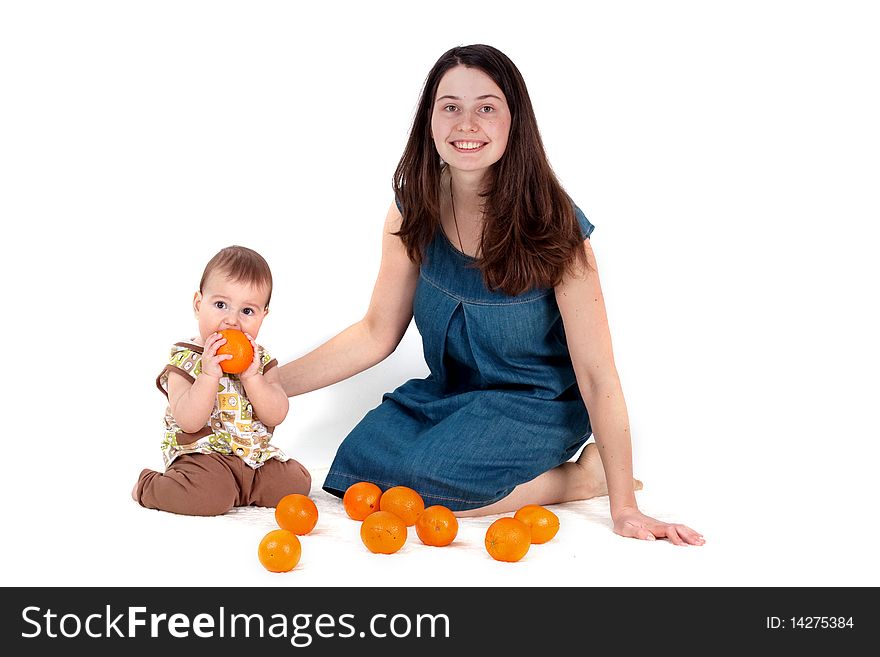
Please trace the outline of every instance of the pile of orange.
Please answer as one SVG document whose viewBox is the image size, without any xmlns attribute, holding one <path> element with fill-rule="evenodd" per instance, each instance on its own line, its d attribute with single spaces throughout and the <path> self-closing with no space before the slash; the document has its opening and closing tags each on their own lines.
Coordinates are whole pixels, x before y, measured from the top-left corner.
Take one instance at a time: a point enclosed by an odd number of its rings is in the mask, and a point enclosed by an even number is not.
<svg viewBox="0 0 880 657">
<path fill-rule="evenodd" d="M 518 510 L 513 517 L 500 518 L 491 524 L 486 533 L 485 545 L 490 556 L 499 561 L 516 562 L 524 557 L 532 544 L 542 544 L 552 539 L 559 530 L 559 518 L 552 512 L 540 505 L 526 505 Z"/>
<path fill-rule="evenodd" d="M 258 547 L 258 557 L 262 565 L 271 572 L 288 572 L 298 564 L 301 556 L 301 545 L 298 536 L 310 533 L 318 522 L 318 510 L 313 500 L 303 494 L 289 494 L 279 501 L 275 509 L 275 519 L 280 528 L 269 532 L 263 538 Z"/>
<path fill-rule="evenodd" d="M 343 504 L 348 517 L 362 522 L 360 533 L 362 541 L 370 552 L 385 554 L 394 554 L 405 544 L 408 534 L 408 527 L 415 527 L 418 537 L 425 545 L 441 547 L 452 543 L 458 532 L 457 520 L 451 510 L 439 505 L 425 508 L 424 500 L 418 492 L 406 486 L 394 486 L 383 492 L 377 485 L 369 482 L 357 482 L 347 489 L 343 497 Z"/>
<path fill-rule="evenodd" d="M 404 486 L 395 486 L 383 492 L 376 484 L 361 481 L 348 488 L 343 497 L 343 505 L 347 516 L 361 522 L 360 538 L 368 550 L 378 554 L 394 554 L 407 542 L 408 527 L 413 527 L 422 543 L 428 546 L 443 547 L 451 544 L 458 534 L 458 521 L 450 509 L 442 505 L 426 506 L 419 492 Z M 314 501 L 305 495 L 291 494 L 281 499 L 275 509 L 275 518 L 279 528 L 266 534 L 258 547 L 258 558 L 265 568 L 273 572 L 288 572 L 297 565 L 301 556 L 301 545 L 298 537 L 310 533 L 318 522 L 318 511 Z M 559 530 L 559 518 L 544 506 L 531 504 L 521 508 L 511 517 L 498 518 L 488 528 L 485 535 L 485 548 L 493 559 L 505 562 L 519 562 L 528 552 L 531 545 L 549 542 Z"/>
<path fill-rule="evenodd" d="M 343 497 L 343 504 L 347 515 L 353 519 L 361 521 L 361 538 L 366 547 L 374 553 L 391 554 L 398 551 L 406 542 L 408 527 L 415 526 L 418 537 L 425 545 L 441 547 L 452 543 L 458 534 L 458 522 L 452 511 L 441 504 L 425 508 L 424 501 L 417 491 L 404 486 L 394 486 L 383 493 L 377 485 L 369 482 L 359 482 L 348 488 Z M 485 547 L 490 556 L 498 561 L 514 562 L 523 559 L 532 544 L 544 544 L 555 536 L 559 528 L 559 519 L 554 513 L 540 505 L 528 505 L 519 509 L 513 517 L 500 518 L 491 524 L 485 535 Z"/>
</svg>

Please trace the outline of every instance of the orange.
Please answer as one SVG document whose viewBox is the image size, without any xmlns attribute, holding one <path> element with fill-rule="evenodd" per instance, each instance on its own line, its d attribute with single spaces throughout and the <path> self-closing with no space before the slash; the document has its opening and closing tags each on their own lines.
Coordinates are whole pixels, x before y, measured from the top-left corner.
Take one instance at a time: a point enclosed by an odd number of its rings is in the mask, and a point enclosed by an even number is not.
<svg viewBox="0 0 880 657">
<path fill-rule="evenodd" d="M 346 512 L 349 517 L 355 520 L 362 521 L 369 515 L 374 512 L 379 510 L 379 505 L 382 492 L 378 486 L 369 482 L 359 482 L 350 486 L 346 491 L 343 497 L 343 504 Z"/>
<path fill-rule="evenodd" d="M 399 517 L 392 513 L 380 510 L 371 514 L 363 521 L 360 531 L 361 538 L 365 546 L 373 553 L 390 554 L 397 552 L 404 544 L 407 538 L 407 526 Z"/>
<path fill-rule="evenodd" d="M 425 545 L 442 547 L 448 545 L 455 539 L 458 529 L 458 522 L 452 511 L 446 507 L 439 505 L 435 505 L 426 509 L 418 517 L 415 526 L 418 537 Z"/>
<path fill-rule="evenodd" d="M 485 536 L 485 546 L 490 555 L 496 560 L 508 562 L 516 562 L 523 558 L 528 551 L 531 543 L 530 529 L 521 521 L 511 517 L 505 517 L 497 520 L 490 525 Z"/>
<path fill-rule="evenodd" d="M 246 335 L 243 332 L 236 329 L 226 329 L 218 332 L 226 338 L 226 343 L 220 346 L 216 352 L 219 355 L 231 354 L 233 358 L 224 360 L 220 362 L 221 369 L 227 373 L 237 374 L 246 370 L 253 360 L 254 356 L 254 351 L 252 346 Z"/>
<path fill-rule="evenodd" d="M 552 512 L 541 506 L 532 504 L 522 507 L 515 513 L 514 518 L 520 520 L 530 528 L 532 544 L 540 544 L 545 543 L 553 538 L 559 530 L 559 518 Z"/>
<path fill-rule="evenodd" d="M 301 554 L 301 545 L 297 535 L 285 529 L 277 529 L 266 534 L 261 541 L 258 548 L 258 557 L 262 565 L 271 572 L 286 572 L 292 570 L 300 560 Z"/>
<path fill-rule="evenodd" d="M 380 510 L 393 513 L 403 520 L 408 527 L 414 525 L 420 513 L 424 512 L 425 506 L 422 497 L 413 489 L 403 486 L 395 486 L 385 491 L 380 498 Z"/>
<path fill-rule="evenodd" d="M 275 518 L 280 528 L 288 530 L 298 535 L 305 535 L 312 531 L 318 520 L 318 511 L 314 502 L 307 496 L 300 494 L 289 494 L 279 501 L 275 509 Z"/>
</svg>

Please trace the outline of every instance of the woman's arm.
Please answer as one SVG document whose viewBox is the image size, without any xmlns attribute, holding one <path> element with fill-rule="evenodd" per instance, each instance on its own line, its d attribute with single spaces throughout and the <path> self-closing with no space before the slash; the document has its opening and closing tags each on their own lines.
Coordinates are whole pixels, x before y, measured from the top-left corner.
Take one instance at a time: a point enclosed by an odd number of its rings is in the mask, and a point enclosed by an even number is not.
<svg viewBox="0 0 880 657">
<path fill-rule="evenodd" d="M 704 541 L 701 535 L 687 526 L 662 522 L 646 516 L 639 511 L 633 488 L 632 445 L 627 409 L 614 360 L 610 332 L 595 259 L 589 239 L 583 241 L 589 269 L 577 265 L 556 288 L 556 295 L 579 388 L 589 413 L 596 443 L 598 447 L 606 477 L 614 531 L 624 536 L 650 540 L 664 537 L 676 544 L 702 545 Z"/>
<path fill-rule="evenodd" d="M 397 348 L 412 318 L 412 309 L 419 269 L 409 258 L 399 237 L 391 234 L 399 229 L 402 218 L 396 204 L 392 202 L 384 225 L 381 264 L 368 309 L 363 319 L 354 324 L 309 353 L 279 368 L 281 382 L 287 395 L 294 396 L 327 386 L 355 375 L 382 361 Z"/>
<path fill-rule="evenodd" d="M 590 270 L 580 267 L 567 273 L 560 285 L 556 289 L 556 296 L 562 317 L 567 341 L 579 388 L 589 413 L 596 442 L 605 470 L 612 516 L 627 508 L 637 508 L 633 487 L 632 450 L 628 414 L 613 354 L 611 337 L 595 259 L 589 239 L 584 244 Z"/>
</svg>

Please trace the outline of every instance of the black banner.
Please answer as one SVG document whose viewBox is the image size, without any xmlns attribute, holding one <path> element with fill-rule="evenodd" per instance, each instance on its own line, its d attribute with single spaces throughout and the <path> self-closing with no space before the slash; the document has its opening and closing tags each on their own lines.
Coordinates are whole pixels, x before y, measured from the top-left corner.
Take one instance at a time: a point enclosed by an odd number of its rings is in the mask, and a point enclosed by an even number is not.
<svg viewBox="0 0 880 657">
<path fill-rule="evenodd" d="M 262 654 L 345 654 L 359 650 L 382 655 L 451 655 L 450 650 L 498 650 L 508 654 L 544 654 L 582 647 L 586 653 L 601 645 L 624 652 L 665 649 L 684 652 L 754 647 L 843 650 L 877 640 L 876 605 L 869 602 L 875 589 L 812 588 L 288 588 L 6 588 L 1 607 L 2 645 L 16 655 L 33 648 L 43 655 L 83 648 L 90 654 L 115 654 L 137 646 L 161 650 L 163 655 L 192 654 L 193 649 L 257 649 Z"/>
</svg>

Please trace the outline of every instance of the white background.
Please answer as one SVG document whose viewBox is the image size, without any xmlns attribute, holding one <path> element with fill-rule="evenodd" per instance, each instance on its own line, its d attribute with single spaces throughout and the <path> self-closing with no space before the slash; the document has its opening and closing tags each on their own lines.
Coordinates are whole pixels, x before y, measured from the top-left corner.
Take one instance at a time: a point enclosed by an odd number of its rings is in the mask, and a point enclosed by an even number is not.
<svg viewBox="0 0 880 657">
<path fill-rule="evenodd" d="M 540 3 L 290 2 L 27 2 L 0 4 L 0 210 L 4 291 L 3 358 L 6 394 L 0 571 L 6 585 L 420 584 L 877 585 L 878 317 L 877 313 L 880 153 L 879 20 L 872 2 L 679 2 L 575 3 L 546 0 Z M 218 519 L 191 519 L 143 510 L 128 495 L 141 467 L 161 468 L 159 443 L 164 400 L 153 384 L 171 343 L 196 331 L 190 303 L 204 264 L 219 248 L 238 242 L 262 252 L 273 268 L 276 286 L 259 341 L 282 362 L 300 355 L 363 316 L 377 269 L 382 221 L 392 197 L 390 185 L 424 77 L 439 55 L 454 45 L 492 43 L 514 59 L 527 81 L 552 165 L 569 193 L 597 227 L 593 237 L 634 437 L 636 474 L 647 484 L 640 500 L 647 511 L 692 525 L 708 537 L 705 548 L 687 550 L 620 539 L 609 530 L 603 501 L 566 506 L 554 563 L 532 552 L 521 568 L 496 565 L 477 547 L 421 572 L 418 545 L 395 559 L 369 556 L 357 541 L 323 530 L 323 562 L 304 540 L 303 565 L 285 580 L 265 574 L 253 554 L 267 525 L 265 514 L 241 513 Z M 413 328 L 392 358 L 352 380 L 292 400 L 290 416 L 275 435 L 278 444 L 322 477 L 339 441 L 385 391 L 426 370 Z M 318 491 L 322 512 L 338 515 L 339 505 Z M 484 524 L 465 525 L 478 546 Z"/>
</svg>

